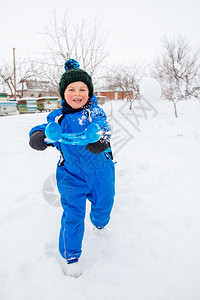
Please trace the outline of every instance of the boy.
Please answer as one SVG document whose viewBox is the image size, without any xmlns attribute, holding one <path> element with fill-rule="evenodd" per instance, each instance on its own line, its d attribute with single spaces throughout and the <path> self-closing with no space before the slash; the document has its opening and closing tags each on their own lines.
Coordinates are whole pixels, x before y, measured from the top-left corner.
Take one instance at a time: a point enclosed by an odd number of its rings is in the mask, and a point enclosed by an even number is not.
<svg viewBox="0 0 200 300">
<path fill-rule="evenodd" d="M 115 188 L 115 182 L 114 165 L 112 159 L 112 152 L 103 152 L 110 147 L 109 141 L 110 127 L 103 109 L 98 106 L 96 99 L 93 93 L 93 86 L 91 77 L 84 70 L 80 69 L 77 61 L 70 59 L 65 64 L 65 72 L 62 76 L 59 85 L 59 91 L 61 98 L 62 108 L 51 112 L 47 117 L 47 124 L 43 124 L 35 127 L 30 131 L 30 145 L 33 149 L 40 150 L 44 150 L 50 145 L 45 142 L 45 128 L 49 122 L 56 121 L 61 127 L 63 133 L 76 133 L 84 131 L 91 122 L 96 123 L 100 126 L 102 133 L 101 137 L 96 143 L 91 143 L 86 146 L 72 145 L 55 142 L 49 146 L 55 146 L 60 152 L 60 159 L 57 165 L 57 170 L 56 174 L 58 189 L 61 196 L 61 202 L 63 210 L 59 240 L 59 251 L 61 255 L 66 261 L 64 272 L 69 276 L 78 277 L 81 273 L 79 262 L 82 250 L 82 243 L 84 232 L 84 224 L 86 205 L 86 198 L 91 202 L 90 220 L 97 230 L 101 230 L 108 224 L 114 200 Z"/>
</svg>

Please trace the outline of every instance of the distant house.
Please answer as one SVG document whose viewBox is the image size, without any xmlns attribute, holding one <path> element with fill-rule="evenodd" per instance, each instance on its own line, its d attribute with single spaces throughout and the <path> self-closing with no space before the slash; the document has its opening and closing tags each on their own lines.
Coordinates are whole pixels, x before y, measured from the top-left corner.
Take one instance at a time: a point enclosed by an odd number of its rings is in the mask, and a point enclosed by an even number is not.
<svg viewBox="0 0 200 300">
<path fill-rule="evenodd" d="M 122 100 L 126 98 L 127 98 L 127 96 L 125 92 L 119 91 L 113 91 L 101 89 L 97 89 L 99 90 L 95 91 L 95 95 L 98 96 L 102 97 L 102 96 L 106 97 L 106 100 Z M 127 92 L 128 95 L 131 99 L 132 95 L 132 92 Z"/>
<path fill-rule="evenodd" d="M 51 92 L 50 89 L 50 84 L 48 81 L 30 80 L 22 80 L 20 81 L 21 87 L 21 89 L 17 91 L 21 96 L 21 97 L 25 98 L 34 97 L 34 98 L 50 96 L 56 96 L 55 93 Z"/>
</svg>

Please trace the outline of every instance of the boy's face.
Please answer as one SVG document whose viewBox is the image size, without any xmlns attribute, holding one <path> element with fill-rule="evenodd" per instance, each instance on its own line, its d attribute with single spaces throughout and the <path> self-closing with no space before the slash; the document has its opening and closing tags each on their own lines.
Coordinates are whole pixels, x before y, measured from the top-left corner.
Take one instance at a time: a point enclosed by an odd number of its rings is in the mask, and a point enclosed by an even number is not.
<svg viewBox="0 0 200 300">
<path fill-rule="evenodd" d="M 89 96 L 89 90 L 86 84 L 80 81 L 77 81 L 70 84 L 69 84 L 65 90 L 64 95 L 64 97 L 66 101 L 72 108 L 77 109 L 81 108 L 83 106 L 87 103 Z"/>
</svg>

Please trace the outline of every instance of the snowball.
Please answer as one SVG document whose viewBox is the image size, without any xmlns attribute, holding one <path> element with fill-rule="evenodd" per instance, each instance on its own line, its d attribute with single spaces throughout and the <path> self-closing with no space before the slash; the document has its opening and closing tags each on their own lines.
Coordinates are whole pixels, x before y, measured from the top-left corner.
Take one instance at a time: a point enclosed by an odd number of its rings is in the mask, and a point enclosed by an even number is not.
<svg viewBox="0 0 200 300">
<path fill-rule="evenodd" d="M 144 77 L 141 82 L 140 85 L 140 94 L 148 101 L 153 104 L 154 103 L 155 105 L 158 101 L 161 95 L 161 89 L 160 85 L 157 80 L 154 79 L 149 77 Z"/>
</svg>

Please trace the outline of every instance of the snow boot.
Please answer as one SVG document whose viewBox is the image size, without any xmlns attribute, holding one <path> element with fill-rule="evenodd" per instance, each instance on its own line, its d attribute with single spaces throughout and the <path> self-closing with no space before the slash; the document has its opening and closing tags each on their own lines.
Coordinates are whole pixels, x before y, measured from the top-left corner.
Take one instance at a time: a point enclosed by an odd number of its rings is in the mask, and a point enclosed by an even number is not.
<svg viewBox="0 0 200 300">
<path fill-rule="evenodd" d="M 102 238 L 107 236 L 107 228 L 105 227 L 101 227 L 99 226 L 97 227 L 93 225 L 93 230 L 96 235 L 96 236 L 101 237 L 102 237 Z"/>
<path fill-rule="evenodd" d="M 74 261 L 76 262 L 66 262 L 63 268 L 63 270 L 65 274 L 66 275 L 71 277 L 78 278 L 81 274 L 82 276 L 82 271 L 81 269 L 80 262 L 78 261 Z"/>
</svg>

